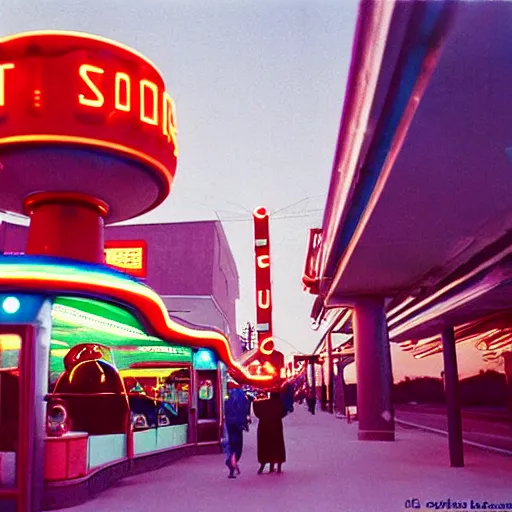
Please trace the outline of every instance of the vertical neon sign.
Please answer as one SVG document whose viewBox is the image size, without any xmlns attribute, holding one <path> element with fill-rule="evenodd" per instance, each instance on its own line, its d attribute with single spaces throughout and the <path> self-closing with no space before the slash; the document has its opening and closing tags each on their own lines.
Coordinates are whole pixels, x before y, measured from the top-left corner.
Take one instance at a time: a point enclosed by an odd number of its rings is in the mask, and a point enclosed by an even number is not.
<svg viewBox="0 0 512 512">
<path fill-rule="evenodd" d="M 274 344 L 272 336 L 272 307 L 271 284 L 270 257 L 269 222 L 269 216 L 265 207 L 258 207 L 253 212 L 255 247 L 255 264 L 256 298 L 257 338 L 259 351 L 266 355 L 272 354 L 274 350 Z"/>
</svg>

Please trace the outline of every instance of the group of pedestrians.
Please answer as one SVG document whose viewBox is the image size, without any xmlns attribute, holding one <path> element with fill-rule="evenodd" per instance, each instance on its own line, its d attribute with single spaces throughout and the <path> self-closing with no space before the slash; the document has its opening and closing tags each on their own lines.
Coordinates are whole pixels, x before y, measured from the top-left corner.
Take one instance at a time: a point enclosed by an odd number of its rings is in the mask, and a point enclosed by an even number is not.
<svg viewBox="0 0 512 512">
<path fill-rule="evenodd" d="M 288 412 L 293 411 L 293 398 L 291 404 L 287 403 L 288 395 L 277 390 L 272 390 L 268 397 L 254 400 L 253 405 L 254 415 L 258 418 L 257 439 L 257 456 L 260 466 L 257 473 L 262 474 L 266 465 L 269 464 L 269 472 L 274 472 L 277 464 L 277 473 L 281 473 L 283 464 L 286 460 L 283 426 L 282 420 Z M 225 430 L 223 442 L 223 446 L 226 457 L 226 464 L 229 470 L 228 478 L 236 478 L 236 474 L 241 474 L 238 464 L 243 450 L 243 431 L 248 429 L 250 418 L 250 402 L 243 390 L 234 383 L 228 382 L 229 396 L 225 403 Z"/>
</svg>

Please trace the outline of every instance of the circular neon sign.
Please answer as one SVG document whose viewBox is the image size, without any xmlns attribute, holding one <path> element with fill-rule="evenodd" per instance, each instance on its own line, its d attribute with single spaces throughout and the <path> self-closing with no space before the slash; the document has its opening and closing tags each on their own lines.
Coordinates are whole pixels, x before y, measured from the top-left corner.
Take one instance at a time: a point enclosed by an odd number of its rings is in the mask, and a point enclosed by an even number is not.
<svg viewBox="0 0 512 512">
<path fill-rule="evenodd" d="M 27 33 L 0 38 L 0 162 L 3 168 L 0 178 L 0 186 L 5 193 L 1 206 L 14 211 L 21 211 L 24 197 L 38 191 L 78 192 L 92 195 L 106 202 L 110 208 L 108 221 L 113 222 L 136 216 L 155 207 L 167 197 L 176 169 L 177 155 L 175 107 L 159 71 L 150 61 L 137 52 L 110 40 L 82 33 L 53 31 Z"/>
</svg>

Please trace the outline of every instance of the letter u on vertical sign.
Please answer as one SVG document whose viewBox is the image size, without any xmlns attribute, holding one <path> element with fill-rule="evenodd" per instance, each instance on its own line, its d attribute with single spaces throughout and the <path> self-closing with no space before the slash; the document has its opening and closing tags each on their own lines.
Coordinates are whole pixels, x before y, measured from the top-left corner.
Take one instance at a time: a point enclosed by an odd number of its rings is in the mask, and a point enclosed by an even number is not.
<svg viewBox="0 0 512 512">
<path fill-rule="evenodd" d="M 270 291 L 271 290 L 268 289 L 264 290 L 259 290 L 257 291 L 258 299 L 258 307 L 262 309 L 269 309 L 270 305 Z M 265 293 L 265 297 L 263 297 L 264 295 Z"/>
</svg>

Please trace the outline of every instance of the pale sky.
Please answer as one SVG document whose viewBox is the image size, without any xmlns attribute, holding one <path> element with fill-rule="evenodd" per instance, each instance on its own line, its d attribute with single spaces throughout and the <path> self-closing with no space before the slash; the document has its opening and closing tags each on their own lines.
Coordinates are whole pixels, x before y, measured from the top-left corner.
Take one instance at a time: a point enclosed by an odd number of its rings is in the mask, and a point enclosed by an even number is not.
<svg viewBox="0 0 512 512">
<path fill-rule="evenodd" d="M 320 333 L 311 330 L 309 316 L 314 297 L 302 291 L 301 280 L 309 227 L 320 227 L 331 170 L 348 74 L 358 3 L 354 0 L 0 0 L 0 35 L 30 30 L 54 29 L 86 31 L 122 42 L 143 53 L 158 66 L 176 103 L 180 154 L 174 187 L 168 200 L 154 212 L 135 220 L 139 223 L 221 219 L 237 265 L 240 278 L 240 299 L 236 305 L 239 330 L 249 321 L 255 322 L 254 257 L 251 211 L 261 204 L 276 214 L 270 220 L 274 316 L 274 332 L 277 348 L 286 354 L 311 351 L 319 341 Z M 422 363 L 398 355 L 394 374 L 409 374 L 411 362 L 421 375 Z M 436 376 L 441 364 L 430 357 L 427 365 Z"/>
<path fill-rule="evenodd" d="M 302 292 L 301 283 L 308 228 L 320 226 L 344 96 L 357 10 L 357 1 L 204 0 L 0 0 L 0 33 L 4 35 L 27 30 L 58 29 L 86 31 L 122 42 L 142 52 L 158 66 L 176 103 L 180 154 L 174 187 L 168 200 L 154 212 L 139 218 L 137 222 L 172 222 L 221 218 L 238 267 L 241 295 L 237 307 L 237 318 L 240 328 L 248 321 L 255 321 L 253 234 L 250 212 L 258 205 L 265 205 L 271 212 L 282 209 L 271 222 L 271 238 L 274 311 L 274 325 L 277 347 L 288 354 L 294 349 L 282 339 L 303 351 L 312 350 L 319 336 L 311 330 L 309 316 L 313 297 Z"/>
</svg>

